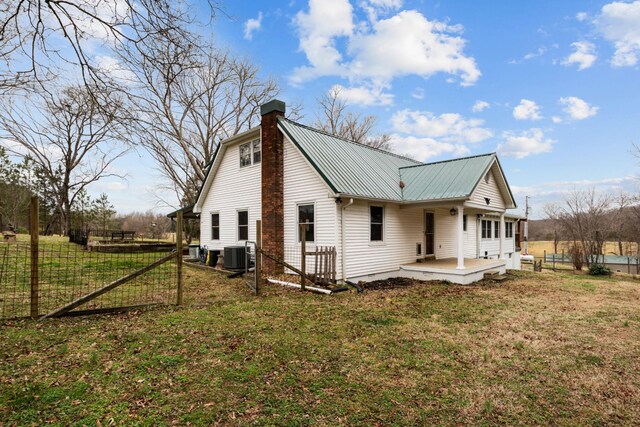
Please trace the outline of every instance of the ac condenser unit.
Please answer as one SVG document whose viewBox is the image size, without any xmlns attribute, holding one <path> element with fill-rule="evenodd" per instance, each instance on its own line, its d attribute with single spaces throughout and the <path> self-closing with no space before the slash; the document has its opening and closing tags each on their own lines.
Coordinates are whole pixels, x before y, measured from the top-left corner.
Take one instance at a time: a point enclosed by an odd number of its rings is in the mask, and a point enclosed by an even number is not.
<svg viewBox="0 0 640 427">
<path fill-rule="evenodd" d="M 237 270 L 244 269 L 246 264 L 246 250 L 245 246 L 232 246 L 224 248 L 224 269 Z"/>
</svg>

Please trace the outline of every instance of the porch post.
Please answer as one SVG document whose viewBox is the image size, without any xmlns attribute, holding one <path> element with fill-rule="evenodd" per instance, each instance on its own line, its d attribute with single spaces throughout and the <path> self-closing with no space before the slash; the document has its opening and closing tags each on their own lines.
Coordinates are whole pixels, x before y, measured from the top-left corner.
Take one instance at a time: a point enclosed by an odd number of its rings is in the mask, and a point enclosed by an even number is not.
<svg viewBox="0 0 640 427">
<path fill-rule="evenodd" d="M 464 209 L 462 205 L 457 208 L 457 262 L 457 269 L 465 269 L 464 260 L 464 238 L 463 221 Z"/>
<path fill-rule="evenodd" d="M 505 237 L 506 233 L 505 226 L 505 213 L 503 212 L 500 216 L 500 232 L 499 236 L 500 240 L 499 255 L 499 259 L 505 259 L 504 249 L 505 247 Z"/>
</svg>

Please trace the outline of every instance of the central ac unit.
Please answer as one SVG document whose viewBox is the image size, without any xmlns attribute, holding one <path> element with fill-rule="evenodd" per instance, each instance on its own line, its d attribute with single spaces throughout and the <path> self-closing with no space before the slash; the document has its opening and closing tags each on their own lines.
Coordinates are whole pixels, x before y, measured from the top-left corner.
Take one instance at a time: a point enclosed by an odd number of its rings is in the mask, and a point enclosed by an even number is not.
<svg viewBox="0 0 640 427">
<path fill-rule="evenodd" d="M 244 269 L 246 264 L 246 246 L 231 246 L 224 248 L 224 268 L 226 269 L 237 270 Z"/>
</svg>

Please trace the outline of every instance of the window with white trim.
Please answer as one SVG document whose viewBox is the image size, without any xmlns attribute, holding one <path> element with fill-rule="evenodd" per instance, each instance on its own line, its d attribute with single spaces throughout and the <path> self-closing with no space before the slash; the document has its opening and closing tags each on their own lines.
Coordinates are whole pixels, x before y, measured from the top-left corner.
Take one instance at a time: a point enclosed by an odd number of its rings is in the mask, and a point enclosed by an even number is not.
<svg viewBox="0 0 640 427">
<path fill-rule="evenodd" d="M 261 144 L 259 139 L 240 145 L 239 147 L 240 167 L 250 166 L 261 162 Z"/>
<path fill-rule="evenodd" d="M 500 238 L 500 223 L 499 221 L 495 221 L 494 224 L 494 237 L 496 238 Z"/>
<path fill-rule="evenodd" d="M 220 217 L 219 213 L 212 213 L 211 216 L 211 239 L 214 240 L 219 240 L 220 238 L 220 220 L 219 222 Z"/>
<path fill-rule="evenodd" d="M 463 215 L 463 231 L 467 232 L 467 215 L 465 215 L 467 214 Z"/>
<path fill-rule="evenodd" d="M 298 205 L 298 241 L 301 242 L 302 236 L 300 231 L 302 226 L 304 226 L 305 240 L 307 242 L 315 242 L 315 217 L 314 213 L 315 207 L 313 204 L 307 204 L 305 205 Z"/>
<path fill-rule="evenodd" d="M 490 239 L 491 237 L 492 221 L 488 220 L 482 220 L 482 230 L 481 235 L 483 239 Z"/>
<path fill-rule="evenodd" d="M 505 230 L 506 238 L 513 238 L 514 234 L 513 231 L 514 227 L 514 223 L 512 222 L 506 222 L 505 225 Z"/>
<path fill-rule="evenodd" d="M 248 211 L 246 210 L 236 212 L 237 214 L 238 236 L 238 241 L 244 241 L 248 240 L 249 230 Z"/>
<path fill-rule="evenodd" d="M 383 231 L 384 211 L 384 207 L 380 206 L 370 206 L 370 242 L 383 242 Z"/>
</svg>

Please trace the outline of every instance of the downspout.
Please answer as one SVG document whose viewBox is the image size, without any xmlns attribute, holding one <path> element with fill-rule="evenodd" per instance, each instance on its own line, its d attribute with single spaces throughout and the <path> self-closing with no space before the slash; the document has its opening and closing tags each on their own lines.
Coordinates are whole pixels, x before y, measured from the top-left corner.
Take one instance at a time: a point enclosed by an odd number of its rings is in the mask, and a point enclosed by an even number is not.
<svg viewBox="0 0 640 427">
<path fill-rule="evenodd" d="M 341 258 L 342 278 L 343 282 L 347 280 L 346 269 L 346 251 L 345 247 L 346 243 L 345 237 L 344 216 L 344 211 L 354 203 L 353 197 L 345 206 L 341 207 Z"/>
</svg>

